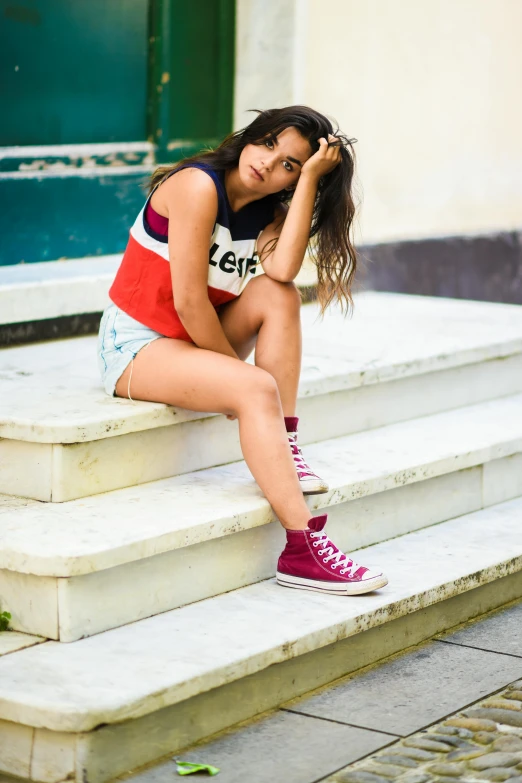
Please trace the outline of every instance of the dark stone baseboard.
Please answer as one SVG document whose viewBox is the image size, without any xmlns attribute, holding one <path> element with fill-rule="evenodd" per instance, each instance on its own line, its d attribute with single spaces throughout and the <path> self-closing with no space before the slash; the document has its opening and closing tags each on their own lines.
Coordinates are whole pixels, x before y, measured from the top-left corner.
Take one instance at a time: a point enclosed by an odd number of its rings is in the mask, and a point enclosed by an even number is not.
<svg viewBox="0 0 522 783">
<path fill-rule="evenodd" d="M 102 312 L 92 313 L 12 324 L 0 325 L 0 347 L 7 347 L 76 336 L 83 336 L 98 333 Z"/>
<path fill-rule="evenodd" d="M 482 235 L 445 237 L 367 245 L 360 248 L 360 271 L 358 277 L 358 289 L 385 291 L 518 304 L 522 304 L 522 230 Z"/>
</svg>

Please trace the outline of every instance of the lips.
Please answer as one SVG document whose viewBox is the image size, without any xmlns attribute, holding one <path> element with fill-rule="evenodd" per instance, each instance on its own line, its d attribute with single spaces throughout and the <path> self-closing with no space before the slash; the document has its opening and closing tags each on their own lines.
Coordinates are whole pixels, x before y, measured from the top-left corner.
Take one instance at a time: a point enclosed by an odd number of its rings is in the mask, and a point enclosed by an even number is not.
<svg viewBox="0 0 522 783">
<path fill-rule="evenodd" d="M 251 168 L 256 179 L 260 180 L 261 182 L 263 179 L 263 178 L 259 172 L 252 166 L 251 167 Z"/>
</svg>

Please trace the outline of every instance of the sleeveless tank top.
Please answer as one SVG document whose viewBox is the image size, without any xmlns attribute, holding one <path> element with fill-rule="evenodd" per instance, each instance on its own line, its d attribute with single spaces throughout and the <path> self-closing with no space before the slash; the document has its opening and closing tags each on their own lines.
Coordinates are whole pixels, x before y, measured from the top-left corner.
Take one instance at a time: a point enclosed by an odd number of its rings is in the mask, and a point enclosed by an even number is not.
<svg viewBox="0 0 522 783">
<path fill-rule="evenodd" d="M 154 188 L 131 229 L 127 247 L 109 294 L 111 301 L 134 319 L 165 336 L 193 342 L 180 320 L 175 308 L 175 293 L 172 286 L 167 234 L 168 220 L 154 213 L 155 231 L 147 219 L 147 214 L 152 218 L 150 202 Z M 218 193 L 218 210 L 209 248 L 208 297 L 215 309 L 239 296 L 254 275 L 263 273 L 262 267 L 257 265 L 257 241 L 262 231 L 274 218 L 275 201 L 271 195 L 248 204 L 237 212 L 232 212 L 225 188 L 224 171 L 218 171 L 203 163 L 190 163 L 170 173 L 163 181 L 184 168 L 195 167 L 204 170 L 213 180 Z"/>
</svg>

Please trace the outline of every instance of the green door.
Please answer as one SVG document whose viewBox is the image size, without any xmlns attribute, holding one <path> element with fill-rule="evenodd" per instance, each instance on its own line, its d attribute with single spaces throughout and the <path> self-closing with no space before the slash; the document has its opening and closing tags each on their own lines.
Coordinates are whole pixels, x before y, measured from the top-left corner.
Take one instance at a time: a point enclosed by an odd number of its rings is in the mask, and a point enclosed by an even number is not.
<svg viewBox="0 0 522 783">
<path fill-rule="evenodd" d="M 149 109 L 149 138 L 156 143 L 162 159 L 175 160 L 207 145 L 213 145 L 231 131 L 233 106 L 235 7 L 234 0 L 193 0 L 189 2 L 172 2 L 168 0 L 157 0 L 151 4 L 151 31 Z"/>
<path fill-rule="evenodd" d="M 33 0 L 22 4 L 5 2 L 2 24 L 2 44 L 0 48 L 0 68 L 3 73 L 1 104 L 11 108 L 4 114 L 0 129 L 0 146 L 21 145 L 49 145 L 146 140 L 146 130 L 148 26 L 148 0 Z"/>
<path fill-rule="evenodd" d="M 217 143 L 232 127 L 235 0 L 23 0 L 0 0 L 1 21 L 0 32 L 0 105 L 4 108 L 0 132 L 0 197 L 3 207 L 0 219 L 0 265 L 118 253 L 124 249 L 132 222 L 143 203 L 147 178 L 157 163 L 175 160 L 206 145 Z"/>
</svg>

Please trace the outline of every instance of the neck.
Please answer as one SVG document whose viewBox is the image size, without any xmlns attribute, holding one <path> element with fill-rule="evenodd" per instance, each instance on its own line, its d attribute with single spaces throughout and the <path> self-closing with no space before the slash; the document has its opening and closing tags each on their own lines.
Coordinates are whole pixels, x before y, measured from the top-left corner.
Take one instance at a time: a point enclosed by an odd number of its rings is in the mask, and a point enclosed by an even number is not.
<svg viewBox="0 0 522 783">
<path fill-rule="evenodd" d="M 251 190 L 247 190 L 242 183 L 239 177 L 239 171 L 238 166 L 225 172 L 224 178 L 226 191 L 230 205 L 233 211 L 236 212 L 249 203 L 262 198 L 264 196 L 255 194 Z"/>
</svg>

